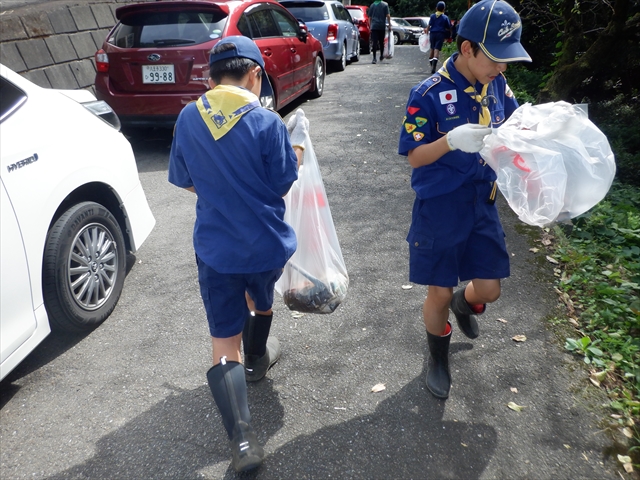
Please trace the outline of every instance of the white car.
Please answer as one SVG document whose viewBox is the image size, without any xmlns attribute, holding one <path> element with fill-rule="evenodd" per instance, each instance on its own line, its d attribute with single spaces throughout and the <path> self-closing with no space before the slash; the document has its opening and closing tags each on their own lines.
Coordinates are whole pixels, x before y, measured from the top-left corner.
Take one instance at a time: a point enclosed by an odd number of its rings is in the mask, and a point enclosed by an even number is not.
<svg viewBox="0 0 640 480">
<path fill-rule="evenodd" d="M 104 102 L 99 102 L 86 90 L 55 90 L 41 88 L 4 66 L 0 65 L 0 322 L 0 379 L 5 378 L 50 332 L 51 326 L 74 332 L 90 330 L 105 320 L 114 309 L 122 290 L 125 277 L 127 252 L 136 252 L 156 224 L 139 180 L 137 167 L 131 145 L 119 131 L 119 119 Z"/>
</svg>

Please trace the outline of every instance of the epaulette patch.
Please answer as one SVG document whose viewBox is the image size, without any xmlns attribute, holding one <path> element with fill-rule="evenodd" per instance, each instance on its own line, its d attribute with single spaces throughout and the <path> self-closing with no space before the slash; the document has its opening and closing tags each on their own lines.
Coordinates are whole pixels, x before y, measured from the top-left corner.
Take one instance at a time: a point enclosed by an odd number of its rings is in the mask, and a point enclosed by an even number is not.
<svg viewBox="0 0 640 480">
<path fill-rule="evenodd" d="M 421 85 L 420 88 L 421 95 L 423 96 L 434 86 L 440 83 L 442 79 L 441 75 L 435 74 L 426 79 Z"/>
</svg>

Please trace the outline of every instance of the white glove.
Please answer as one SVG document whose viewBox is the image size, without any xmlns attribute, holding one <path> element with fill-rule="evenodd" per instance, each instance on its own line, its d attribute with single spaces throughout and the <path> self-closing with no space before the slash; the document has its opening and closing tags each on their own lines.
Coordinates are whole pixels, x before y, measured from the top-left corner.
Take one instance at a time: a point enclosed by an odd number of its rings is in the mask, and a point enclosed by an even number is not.
<svg viewBox="0 0 640 480">
<path fill-rule="evenodd" d="M 446 134 L 446 139 L 450 150 L 460 150 L 467 153 L 474 153 L 479 152 L 484 146 L 483 138 L 491 133 L 491 128 L 477 124 L 465 124 L 455 128 Z"/>
<path fill-rule="evenodd" d="M 306 138 L 309 134 L 309 121 L 306 117 L 302 109 L 298 109 L 295 114 L 295 115 L 290 118 L 287 125 L 287 130 L 289 131 L 291 144 L 295 146 L 303 146 L 305 142 Z"/>
</svg>

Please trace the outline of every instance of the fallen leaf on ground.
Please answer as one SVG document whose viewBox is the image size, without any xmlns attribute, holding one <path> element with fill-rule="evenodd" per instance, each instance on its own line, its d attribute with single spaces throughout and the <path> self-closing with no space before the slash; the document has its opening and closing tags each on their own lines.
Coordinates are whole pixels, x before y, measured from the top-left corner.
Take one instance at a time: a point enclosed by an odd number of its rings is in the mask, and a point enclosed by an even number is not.
<svg viewBox="0 0 640 480">
<path fill-rule="evenodd" d="M 516 335 L 511 339 L 517 342 L 525 342 L 527 339 L 525 335 Z"/>
<path fill-rule="evenodd" d="M 623 464 L 623 467 L 627 473 L 631 473 L 634 471 L 630 456 L 617 455 L 618 460 Z"/>
<path fill-rule="evenodd" d="M 502 318 L 499 318 L 496 320 L 502 323 L 506 323 L 504 324 L 508 323 L 507 320 L 506 320 Z"/>
<path fill-rule="evenodd" d="M 516 387 L 512 387 L 510 388 L 511 392 L 516 393 L 518 393 L 518 389 Z"/>
<path fill-rule="evenodd" d="M 630 428 L 626 427 L 622 429 L 622 433 L 628 438 L 633 438 L 633 433 Z"/>
<path fill-rule="evenodd" d="M 549 261 L 549 262 L 554 264 L 558 264 L 559 262 L 552 257 L 550 256 L 546 256 L 547 261 Z"/>
<path fill-rule="evenodd" d="M 540 250 L 538 248 L 534 247 L 532 248 L 531 248 L 528 250 L 534 253 L 536 253 Z"/>
<path fill-rule="evenodd" d="M 507 405 L 508 407 L 509 408 L 515 411 L 520 412 L 525 408 L 525 406 L 521 406 L 513 402 L 509 402 Z"/>
<path fill-rule="evenodd" d="M 405 290 L 412 289 L 413 286 L 409 284 L 407 285 L 402 285 L 402 287 L 401 288 Z"/>
<path fill-rule="evenodd" d="M 571 446 L 567 444 L 563 444 L 563 445 L 566 449 L 570 449 L 571 447 Z"/>
<path fill-rule="evenodd" d="M 373 393 L 377 393 L 382 391 L 386 389 L 385 385 L 383 383 L 379 383 L 379 384 L 374 385 L 371 390 Z"/>
<path fill-rule="evenodd" d="M 304 316 L 304 313 L 296 311 L 292 311 L 291 315 L 292 315 L 293 318 L 300 318 Z"/>
</svg>

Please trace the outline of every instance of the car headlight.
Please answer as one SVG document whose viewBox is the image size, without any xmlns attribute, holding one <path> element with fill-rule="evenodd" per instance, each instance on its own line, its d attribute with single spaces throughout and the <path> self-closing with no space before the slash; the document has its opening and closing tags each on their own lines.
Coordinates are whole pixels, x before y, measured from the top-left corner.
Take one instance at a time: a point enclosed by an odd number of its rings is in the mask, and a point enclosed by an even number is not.
<svg viewBox="0 0 640 480">
<path fill-rule="evenodd" d="M 94 101 L 81 103 L 85 108 L 105 122 L 118 131 L 120 131 L 121 127 L 121 123 L 118 116 L 106 102 L 101 100 Z"/>
</svg>

